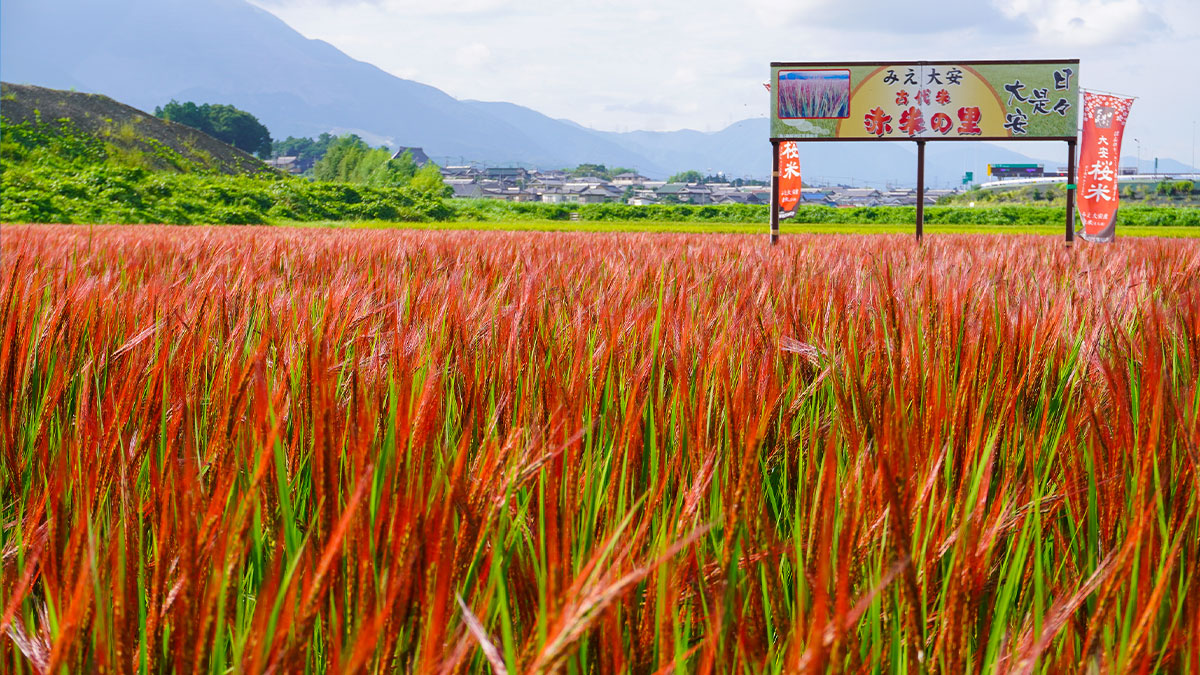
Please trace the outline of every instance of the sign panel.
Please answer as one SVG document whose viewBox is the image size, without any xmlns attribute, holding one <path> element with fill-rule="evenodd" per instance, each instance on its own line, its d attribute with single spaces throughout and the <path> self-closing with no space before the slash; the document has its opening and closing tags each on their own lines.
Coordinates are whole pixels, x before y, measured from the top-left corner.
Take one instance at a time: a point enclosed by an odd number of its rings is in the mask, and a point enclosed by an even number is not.
<svg viewBox="0 0 1200 675">
<path fill-rule="evenodd" d="M 771 138 L 776 139 L 816 140 L 924 140 L 947 139 L 1008 140 L 1020 139 L 1061 140 L 1075 137 L 1079 96 L 1079 60 L 1013 61 L 854 63 L 772 63 Z"/>
<path fill-rule="evenodd" d="M 1133 99 L 1085 92 L 1083 126 L 1080 153 L 1080 170 L 1078 210 L 1083 227 L 1082 237 L 1087 241 L 1100 242 L 1112 241 L 1115 235 L 1115 223 L 1119 200 L 1118 184 L 1119 164 L 1122 137 Z"/>
</svg>

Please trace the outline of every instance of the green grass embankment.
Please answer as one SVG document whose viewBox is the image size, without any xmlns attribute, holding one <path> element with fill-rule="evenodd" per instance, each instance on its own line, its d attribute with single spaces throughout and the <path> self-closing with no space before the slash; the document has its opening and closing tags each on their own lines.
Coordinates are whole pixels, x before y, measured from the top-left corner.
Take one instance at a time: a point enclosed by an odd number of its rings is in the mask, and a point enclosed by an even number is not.
<svg viewBox="0 0 1200 675">
<path fill-rule="evenodd" d="M 528 219 L 503 221 L 437 221 L 417 222 L 363 221 L 358 222 L 332 221 L 280 223 L 297 226 L 384 229 L 390 228 L 435 231 L 459 230 L 480 231 L 594 232 L 599 233 L 622 232 L 735 234 L 766 235 L 770 232 L 766 223 L 663 221 L 573 221 Z M 798 223 L 786 221 L 780 227 L 781 235 L 800 234 L 914 234 L 914 224 L 844 223 Z M 1063 236 L 1063 225 L 971 225 L 926 223 L 925 234 L 993 234 Z M 1200 226 L 1155 226 L 1131 225 L 1118 227 L 1118 237 L 1200 237 Z"/>
<path fill-rule="evenodd" d="M 526 221 L 567 221 L 576 213 L 580 222 L 642 222 L 766 224 L 771 210 L 765 205 L 669 205 L 633 206 L 621 204 L 566 204 L 516 203 L 480 199 L 476 200 L 455 200 L 451 202 L 455 220 L 511 223 Z M 1065 208 L 1050 206 L 1003 205 L 987 207 L 932 206 L 925 209 L 926 225 L 1061 226 L 1065 218 Z M 860 225 L 913 225 L 916 219 L 915 206 L 895 206 L 839 208 L 824 206 L 800 206 L 788 223 Z M 1200 209 L 1190 208 L 1130 206 L 1118 210 L 1118 226 L 1200 226 Z"/>
</svg>

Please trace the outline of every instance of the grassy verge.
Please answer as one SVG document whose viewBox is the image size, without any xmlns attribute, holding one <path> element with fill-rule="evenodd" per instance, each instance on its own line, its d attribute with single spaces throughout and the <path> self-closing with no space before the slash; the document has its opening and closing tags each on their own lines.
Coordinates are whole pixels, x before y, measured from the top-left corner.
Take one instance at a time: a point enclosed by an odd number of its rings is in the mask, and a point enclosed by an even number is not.
<svg viewBox="0 0 1200 675">
<path fill-rule="evenodd" d="M 603 221 L 612 222 L 645 221 L 765 224 L 769 217 L 769 207 L 765 205 L 667 205 L 633 206 L 621 204 L 570 204 L 514 203 L 483 199 L 471 200 L 451 200 L 453 215 L 449 220 L 490 222 L 551 220 L 568 221 L 573 213 L 582 221 Z M 932 206 L 925 209 L 925 223 L 930 224 L 959 225 L 1040 225 L 1055 226 L 1064 221 L 1065 210 L 1062 206 L 1004 205 L 981 207 L 953 206 Z M 795 221 L 804 223 L 841 224 L 879 224 L 910 225 L 916 222 L 915 206 L 887 206 L 840 208 L 803 205 L 797 208 Z M 1118 226 L 1200 226 L 1200 208 L 1126 205 L 1118 213 Z"/>
<path fill-rule="evenodd" d="M 468 221 L 455 220 L 435 222 L 340 221 L 302 222 L 280 222 L 279 225 L 371 229 L 405 229 L 447 231 L 458 230 L 479 231 L 608 232 L 747 234 L 768 234 L 768 226 L 762 223 L 655 221 L 572 221 L 548 220 Z M 856 223 L 785 223 L 781 225 L 781 234 L 909 234 L 914 232 L 914 225 Z M 1062 225 L 1003 225 L 925 224 L 926 234 L 1024 234 L 1062 236 Z M 1200 237 L 1200 228 L 1187 226 L 1127 226 L 1118 228 L 1118 235 L 1128 237 Z"/>
</svg>

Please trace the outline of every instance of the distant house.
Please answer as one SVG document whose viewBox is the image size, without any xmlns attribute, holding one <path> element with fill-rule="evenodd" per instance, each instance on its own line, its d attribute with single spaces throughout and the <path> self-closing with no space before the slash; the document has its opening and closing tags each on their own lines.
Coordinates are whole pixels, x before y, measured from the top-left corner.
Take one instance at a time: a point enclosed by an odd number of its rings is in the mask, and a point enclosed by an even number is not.
<svg viewBox="0 0 1200 675">
<path fill-rule="evenodd" d="M 602 203 L 614 200 L 614 196 L 610 191 L 599 185 L 591 185 L 578 194 L 580 203 Z"/>
<path fill-rule="evenodd" d="M 527 202 L 536 201 L 537 197 L 534 193 L 515 187 L 501 187 L 499 188 L 490 188 L 484 189 L 483 197 L 488 198 L 514 202 Z"/>
<path fill-rule="evenodd" d="M 560 188 L 565 184 L 565 180 L 561 178 L 549 177 L 539 174 L 533 179 L 530 185 L 534 190 L 542 190 L 552 188 Z"/>
<path fill-rule="evenodd" d="M 531 191 L 536 192 L 541 202 L 548 203 L 600 203 L 616 201 L 621 193 L 608 185 L 573 182 L 562 185 L 536 186 Z"/>
<path fill-rule="evenodd" d="M 302 169 L 298 157 L 294 156 L 283 156 L 265 160 L 265 164 L 272 168 L 294 174 L 302 173 Z"/>
<path fill-rule="evenodd" d="M 873 188 L 844 188 L 834 193 L 839 196 L 844 196 L 848 198 L 877 198 L 881 196 L 880 192 Z"/>
<path fill-rule="evenodd" d="M 627 203 L 631 205 L 640 206 L 652 205 L 660 203 L 658 198 L 654 192 L 649 190 L 640 190 L 635 192 L 633 196 L 628 199 Z"/>
<path fill-rule="evenodd" d="M 649 179 L 639 174 L 626 172 L 613 177 L 612 182 L 614 185 L 622 187 L 637 186 L 643 185 Z"/>
<path fill-rule="evenodd" d="M 480 173 L 479 169 L 472 166 L 448 166 L 441 168 L 441 172 L 444 178 L 472 178 Z"/>
<path fill-rule="evenodd" d="M 392 159 L 400 159 L 405 152 L 411 153 L 411 157 L 418 167 L 422 167 L 431 161 L 421 147 L 402 147 L 398 148 L 392 156 Z"/>
<path fill-rule="evenodd" d="M 843 188 L 834 192 L 831 196 L 832 200 L 839 206 L 878 206 L 884 202 L 884 197 L 878 190 L 871 188 Z"/>
<path fill-rule="evenodd" d="M 447 181 L 447 184 L 453 189 L 453 198 L 482 198 L 486 196 L 483 187 L 476 182 L 453 181 Z"/>
<path fill-rule="evenodd" d="M 835 206 L 837 205 L 830 197 L 828 193 L 820 192 L 808 192 L 802 191 L 801 196 L 802 203 L 806 205 Z"/>
<path fill-rule="evenodd" d="M 770 204 L 771 192 L 770 188 L 757 186 L 749 186 L 743 187 L 740 191 L 749 194 L 753 194 L 757 196 L 760 204 Z"/>
<path fill-rule="evenodd" d="M 485 179 L 496 180 L 515 183 L 519 181 L 523 181 L 528 179 L 530 174 L 528 170 L 520 167 L 496 167 L 485 169 L 482 174 Z"/>
<path fill-rule="evenodd" d="M 672 197 L 683 203 L 696 204 L 712 204 L 712 192 L 702 184 L 672 183 L 667 183 L 657 189 L 656 193 L 660 200 L 666 200 Z"/>
<path fill-rule="evenodd" d="M 712 202 L 714 204 L 761 204 L 766 203 L 763 199 L 762 195 L 755 193 L 739 192 L 731 191 L 729 192 L 723 192 L 715 196 Z"/>
<path fill-rule="evenodd" d="M 577 201 L 575 193 L 568 192 L 561 186 L 544 187 L 538 191 L 539 196 L 541 201 L 545 203 L 561 203 Z"/>
</svg>

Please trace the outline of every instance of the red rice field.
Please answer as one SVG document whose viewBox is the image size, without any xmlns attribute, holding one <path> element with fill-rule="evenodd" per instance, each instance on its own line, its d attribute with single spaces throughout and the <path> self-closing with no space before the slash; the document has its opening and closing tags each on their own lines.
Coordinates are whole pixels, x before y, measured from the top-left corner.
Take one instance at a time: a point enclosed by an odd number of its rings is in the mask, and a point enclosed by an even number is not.
<svg viewBox="0 0 1200 675">
<path fill-rule="evenodd" d="M 829 77 L 829 71 L 803 71 L 816 74 L 806 77 L 794 72 L 797 77 L 788 79 L 782 72 L 778 82 L 779 93 L 778 106 L 778 115 L 782 118 L 843 118 L 848 116 L 850 95 L 849 71 L 833 71 L 846 73 L 844 80 Z"/>
<path fill-rule="evenodd" d="M 358 231 L 320 229 L 8 226 L 3 228 L 0 300 L 0 672 L 717 672 L 1200 672 L 1200 489 L 1200 242 L 1142 239 L 1067 250 L 1053 237 L 937 236 L 920 246 L 903 236 L 789 236 L 771 250 L 765 236 Z"/>
</svg>

